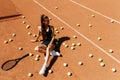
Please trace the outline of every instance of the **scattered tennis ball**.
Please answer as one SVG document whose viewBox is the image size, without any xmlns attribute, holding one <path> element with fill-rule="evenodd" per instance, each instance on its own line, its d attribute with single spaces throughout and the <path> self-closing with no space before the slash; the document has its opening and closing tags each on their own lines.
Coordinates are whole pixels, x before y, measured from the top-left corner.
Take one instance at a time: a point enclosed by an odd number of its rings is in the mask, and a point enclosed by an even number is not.
<svg viewBox="0 0 120 80">
<path fill-rule="evenodd" d="M 76 46 L 76 44 L 74 43 L 72 43 L 72 46 Z"/>
<path fill-rule="evenodd" d="M 17 35 L 14 33 L 13 32 L 12 37 L 15 37 Z"/>
<path fill-rule="evenodd" d="M 92 27 L 92 24 L 87 25 L 90 27 Z"/>
<path fill-rule="evenodd" d="M 60 43 L 56 42 L 56 46 L 57 45 Z"/>
<path fill-rule="evenodd" d="M 5 39 L 4 44 L 8 44 L 8 41 L 6 40 Z"/>
<path fill-rule="evenodd" d="M 81 46 L 81 43 L 77 43 L 78 46 Z"/>
<path fill-rule="evenodd" d="M 80 24 L 75 24 L 79 27 L 80 27 Z"/>
<path fill-rule="evenodd" d="M 65 41 L 64 43 L 61 44 L 66 45 Z"/>
<path fill-rule="evenodd" d="M 78 64 L 79 65 L 83 65 L 83 62 L 79 61 Z"/>
<path fill-rule="evenodd" d="M 35 34 L 33 34 L 33 37 L 37 37 L 37 35 Z"/>
<path fill-rule="evenodd" d="M 97 41 L 101 41 L 102 40 L 101 37 L 96 38 L 99 40 Z"/>
<path fill-rule="evenodd" d="M 21 23 L 26 24 L 26 22 L 24 21 Z"/>
<path fill-rule="evenodd" d="M 61 27 L 59 28 L 62 30 L 65 28 Z"/>
<path fill-rule="evenodd" d="M 76 39 L 77 37 L 78 36 L 74 35 L 73 38 Z"/>
<path fill-rule="evenodd" d="M 103 62 L 103 59 L 101 58 L 98 59 L 99 62 Z"/>
<path fill-rule="evenodd" d="M 72 73 L 70 72 L 67 73 L 68 76 L 72 76 Z"/>
<path fill-rule="evenodd" d="M 26 16 L 21 16 L 22 19 L 26 18 L 24 17 Z"/>
<path fill-rule="evenodd" d="M 37 57 L 36 56 L 35 61 L 39 61 L 39 58 Z"/>
<path fill-rule="evenodd" d="M 32 73 L 28 73 L 28 77 L 32 77 L 34 75 Z"/>
<path fill-rule="evenodd" d="M 75 47 L 71 47 L 71 50 L 75 50 Z"/>
<path fill-rule="evenodd" d="M 58 31 L 58 28 L 54 28 L 55 31 Z"/>
<path fill-rule="evenodd" d="M 54 72 L 51 70 L 48 71 L 50 74 Z"/>
<path fill-rule="evenodd" d="M 30 32 L 28 32 L 28 35 L 32 35 L 32 33 Z"/>
<path fill-rule="evenodd" d="M 12 42 L 13 40 L 14 39 L 9 39 L 9 42 Z"/>
<path fill-rule="evenodd" d="M 66 63 L 64 63 L 63 66 L 66 67 L 69 65 Z"/>
<path fill-rule="evenodd" d="M 89 54 L 89 57 L 92 58 L 93 56 L 93 54 Z"/>
<path fill-rule="evenodd" d="M 36 58 L 39 58 L 41 56 L 38 54 L 37 53 Z"/>
<path fill-rule="evenodd" d="M 113 71 L 111 72 L 116 72 L 118 71 L 114 68 L 110 69 Z"/>
<path fill-rule="evenodd" d="M 109 22 L 113 23 L 116 21 L 112 20 Z"/>
<path fill-rule="evenodd" d="M 49 18 L 49 20 L 52 20 L 52 18 Z"/>
<path fill-rule="evenodd" d="M 95 15 L 90 15 L 94 18 L 95 18 Z"/>
<path fill-rule="evenodd" d="M 69 47 L 67 44 L 64 45 L 66 48 Z"/>
<path fill-rule="evenodd" d="M 23 50 L 23 48 L 21 47 L 19 47 L 19 50 Z"/>
<path fill-rule="evenodd" d="M 60 33 L 58 32 L 60 31 L 56 31 L 56 34 Z"/>
<path fill-rule="evenodd" d="M 56 9 L 58 9 L 57 5 L 55 8 Z"/>
<path fill-rule="evenodd" d="M 112 53 L 115 52 L 111 49 L 110 48 L 109 53 Z"/>
<path fill-rule="evenodd" d="M 29 53 L 29 56 L 33 56 L 33 54 L 31 53 Z"/>
<path fill-rule="evenodd" d="M 101 62 L 100 65 L 101 67 L 105 67 L 105 63 Z"/>
<path fill-rule="evenodd" d="M 29 29 L 30 27 L 30 25 L 28 25 L 27 24 L 26 29 Z"/>
</svg>

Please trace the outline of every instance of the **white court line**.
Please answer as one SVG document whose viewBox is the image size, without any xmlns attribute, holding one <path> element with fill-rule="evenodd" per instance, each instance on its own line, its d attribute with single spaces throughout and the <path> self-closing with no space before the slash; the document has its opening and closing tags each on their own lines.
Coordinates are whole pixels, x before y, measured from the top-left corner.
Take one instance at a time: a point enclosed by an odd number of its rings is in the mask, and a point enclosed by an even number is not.
<svg viewBox="0 0 120 80">
<path fill-rule="evenodd" d="M 120 24 L 120 21 L 114 19 L 103 14 L 90 8 L 79 3 L 72 0 L 68 0 L 71 2 L 83 8 L 87 9 L 87 10 L 97 14 L 103 16 L 103 17 L 108 19 L 111 20 L 115 21 L 116 23 Z"/>
<path fill-rule="evenodd" d="M 108 56 L 118 63 L 120 63 L 120 61 L 118 59 L 111 55 L 101 47 L 88 38 L 84 35 L 80 33 L 80 32 L 75 29 L 70 25 L 63 20 L 52 12 L 45 7 L 36 0 L 33 0 L 34 2 L 45 10 L 56 18 L 60 21 L 66 25 L 78 34 L 86 40 L 96 47 Z"/>
</svg>

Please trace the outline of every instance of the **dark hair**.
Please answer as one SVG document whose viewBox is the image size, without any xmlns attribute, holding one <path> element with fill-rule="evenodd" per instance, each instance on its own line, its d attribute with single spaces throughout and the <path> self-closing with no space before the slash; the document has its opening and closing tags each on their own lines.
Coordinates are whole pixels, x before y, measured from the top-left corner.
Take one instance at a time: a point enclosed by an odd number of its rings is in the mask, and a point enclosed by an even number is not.
<svg viewBox="0 0 120 80">
<path fill-rule="evenodd" d="M 44 40 L 46 35 L 43 33 L 46 32 L 45 28 L 45 24 L 43 23 L 45 19 L 49 19 L 49 17 L 43 14 L 41 16 L 41 27 L 43 40 Z"/>
<path fill-rule="evenodd" d="M 41 16 L 41 24 L 42 30 L 45 30 L 45 26 L 43 22 L 44 22 L 45 19 L 49 19 L 49 17 L 43 14 Z"/>
</svg>

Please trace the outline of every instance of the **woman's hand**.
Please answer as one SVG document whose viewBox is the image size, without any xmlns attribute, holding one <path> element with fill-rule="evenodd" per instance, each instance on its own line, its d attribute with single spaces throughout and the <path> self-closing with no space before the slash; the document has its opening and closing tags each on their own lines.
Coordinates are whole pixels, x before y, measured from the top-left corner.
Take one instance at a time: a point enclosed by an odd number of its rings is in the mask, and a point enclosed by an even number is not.
<svg viewBox="0 0 120 80">
<path fill-rule="evenodd" d="M 48 46 L 50 48 L 52 46 L 51 42 Z"/>
<path fill-rule="evenodd" d="M 31 42 L 34 42 L 32 43 L 39 41 L 37 40 L 31 40 Z"/>
</svg>

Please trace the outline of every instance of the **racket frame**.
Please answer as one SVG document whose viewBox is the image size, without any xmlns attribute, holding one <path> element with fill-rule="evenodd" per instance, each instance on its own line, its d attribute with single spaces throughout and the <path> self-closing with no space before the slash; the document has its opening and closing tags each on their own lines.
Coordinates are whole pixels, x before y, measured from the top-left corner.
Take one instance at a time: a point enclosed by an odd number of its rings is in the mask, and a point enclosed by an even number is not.
<svg viewBox="0 0 120 80">
<path fill-rule="evenodd" d="M 19 61 L 28 56 L 29 56 L 29 53 L 27 53 L 27 54 L 21 57 L 16 59 L 8 60 L 2 64 L 1 69 L 2 67 L 2 70 L 7 71 L 13 68 L 17 65 Z M 16 63 L 11 67 L 5 70 L 4 69 L 5 68 L 3 68 L 6 63 L 10 62 L 11 61 L 16 61 Z"/>
</svg>

